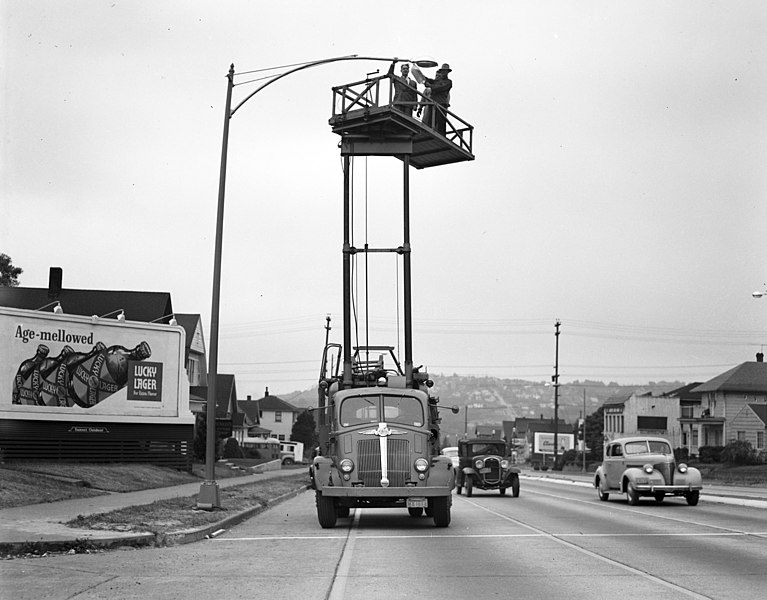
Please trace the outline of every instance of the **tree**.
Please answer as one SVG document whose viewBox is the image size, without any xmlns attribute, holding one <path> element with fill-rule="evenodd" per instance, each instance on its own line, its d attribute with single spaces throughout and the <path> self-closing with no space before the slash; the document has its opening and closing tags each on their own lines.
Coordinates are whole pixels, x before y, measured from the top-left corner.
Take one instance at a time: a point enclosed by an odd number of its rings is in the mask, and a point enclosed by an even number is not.
<svg viewBox="0 0 767 600">
<path fill-rule="evenodd" d="M 316 430 L 316 423 L 311 411 L 305 410 L 299 414 L 294 423 L 291 432 L 291 440 L 303 443 L 306 450 L 310 451 L 316 447 L 318 443 L 318 438 Z"/>
<path fill-rule="evenodd" d="M 17 287 L 19 284 L 18 277 L 23 273 L 23 269 L 13 266 L 11 257 L 3 253 L 0 253 L 0 287 Z"/>
<path fill-rule="evenodd" d="M 586 446 L 590 449 L 586 457 L 590 460 L 594 460 L 601 461 L 603 457 L 604 437 L 603 431 L 604 429 L 604 409 L 601 405 L 594 413 L 586 416 L 585 423 L 585 438 Z"/>
</svg>

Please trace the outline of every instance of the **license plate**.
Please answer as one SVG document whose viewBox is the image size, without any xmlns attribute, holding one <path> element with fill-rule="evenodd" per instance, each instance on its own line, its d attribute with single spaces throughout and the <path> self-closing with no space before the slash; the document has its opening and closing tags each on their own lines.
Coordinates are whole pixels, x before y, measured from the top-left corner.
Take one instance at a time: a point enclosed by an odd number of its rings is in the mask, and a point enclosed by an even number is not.
<svg viewBox="0 0 767 600">
<path fill-rule="evenodd" d="M 492 470 L 489 468 L 481 468 L 480 471 L 480 473 L 488 473 Z"/>
<path fill-rule="evenodd" d="M 406 503 L 407 508 L 428 508 L 428 502 L 426 498 L 407 498 Z"/>
</svg>

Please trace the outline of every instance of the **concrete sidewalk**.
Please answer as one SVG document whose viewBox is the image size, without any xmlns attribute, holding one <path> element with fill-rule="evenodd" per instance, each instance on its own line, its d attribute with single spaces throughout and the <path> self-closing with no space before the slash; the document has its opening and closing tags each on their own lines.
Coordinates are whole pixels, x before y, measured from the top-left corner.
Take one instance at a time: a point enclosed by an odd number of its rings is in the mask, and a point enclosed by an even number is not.
<svg viewBox="0 0 767 600">
<path fill-rule="evenodd" d="M 197 495 L 200 491 L 201 481 L 175 486 L 123 493 L 111 493 L 99 496 L 10 508 L 0 510 L 0 555 L 14 554 L 21 550 L 34 549 L 58 550 L 75 546 L 80 542 L 84 545 L 102 547 L 121 545 L 144 545 L 154 543 L 156 536 L 151 534 L 71 528 L 63 524 L 81 515 L 85 516 L 112 511 L 128 507 L 150 504 L 158 500 Z M 173 534 L 168 541 L 180 543 L 202 539 L 211 533 L 245 519 L 266 507 L 260 507 L 239 515 L 227 515 L 222 512 L 222 520 L 212 525 Z M 220 488 L 246 484 L 284 476 L 294 475 L 299 472 L 294 469 L 270 471 L 217 480 Z M 307 485 L 309 480 L 307 471 Z"/>
</svg>

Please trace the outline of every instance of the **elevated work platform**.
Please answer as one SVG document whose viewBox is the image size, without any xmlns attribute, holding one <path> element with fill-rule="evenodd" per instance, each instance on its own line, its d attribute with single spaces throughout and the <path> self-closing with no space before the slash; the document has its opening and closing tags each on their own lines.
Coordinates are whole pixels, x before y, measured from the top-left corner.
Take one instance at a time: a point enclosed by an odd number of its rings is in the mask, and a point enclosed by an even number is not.
<svg viewBox="0 0 767 600">
<path fill-rule="evenodd" d="M 448 110 L 446 114 L 446 135 L 441 134 L 415 116 L 411 116 L 393 107 L 391 101 L 393 90 L 390 77 L 382 76 L 333 88 L 333 115 L 329 121 L 334 133 L 342 136 L 341 153 L 348 155 L 392 155 L 400 158 L 407 153 L 410 157 L 410 164 L 419 169 L 459 162 L 475 160 L 472 152 L 473 126 Z M 419 101 L 427 105 L 431 101 L 419 93 Z"/>
</svg>

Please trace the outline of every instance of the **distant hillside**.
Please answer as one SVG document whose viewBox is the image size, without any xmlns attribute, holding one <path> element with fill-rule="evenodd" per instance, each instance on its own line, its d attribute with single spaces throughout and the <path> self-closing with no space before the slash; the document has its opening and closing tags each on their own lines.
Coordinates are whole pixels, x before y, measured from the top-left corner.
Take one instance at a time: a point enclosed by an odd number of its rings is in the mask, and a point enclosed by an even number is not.
<svg viewBox="0 0 767 600">
<path fill-rule="evenodd" d="M 542 382 L 486 377 L 430 374 L 435 383 L 431 391 L 440 398 L 443 435 L 461 435 L 465 431 L 472 433 L 477 425 L 501 424 L 505 420 L 513 420 L 519 417 L 554 418 L 554 388 Z M 572 423 L 576 422 L 583 410 L 585 392 L 586 414 L 592 414 L 608 397 L 627 396 L 634 392 L 660 394 L 684 386 L 685 382 L 651 382 L 645 385 L 627 386 L 597 381 L 584 381 L 560 385 L 558 398 L 559 418 Z M 282 399 L 299 408 L 317 407 L 317 388 L 307 390 L 279 395 Z M 459 414 L 453 414 L 449 409 L 455 405 L 459 408 Z"/>
</svg>

